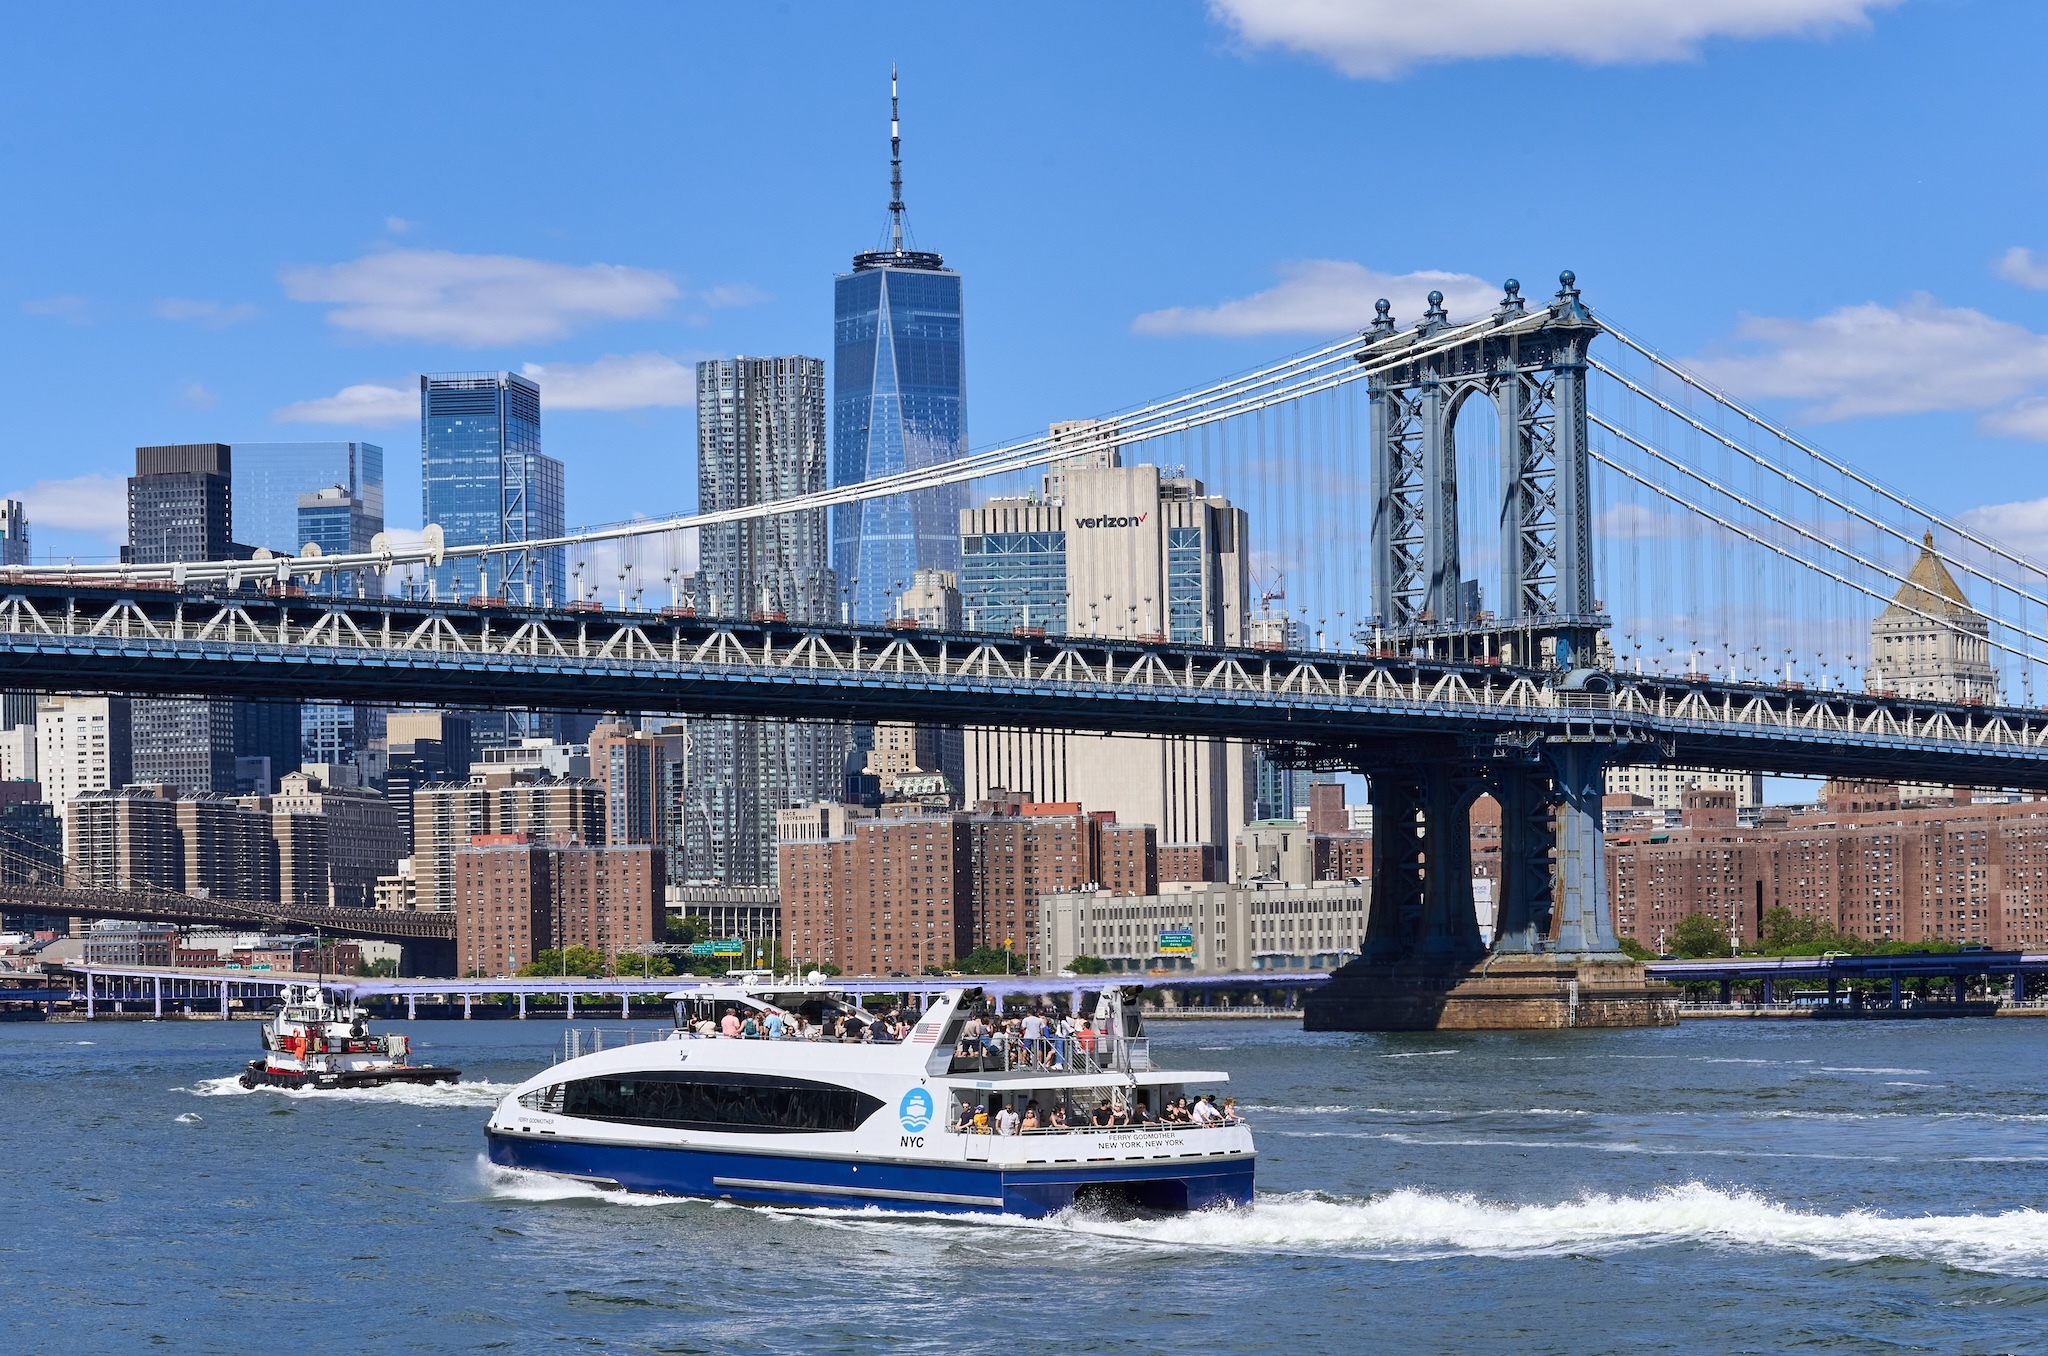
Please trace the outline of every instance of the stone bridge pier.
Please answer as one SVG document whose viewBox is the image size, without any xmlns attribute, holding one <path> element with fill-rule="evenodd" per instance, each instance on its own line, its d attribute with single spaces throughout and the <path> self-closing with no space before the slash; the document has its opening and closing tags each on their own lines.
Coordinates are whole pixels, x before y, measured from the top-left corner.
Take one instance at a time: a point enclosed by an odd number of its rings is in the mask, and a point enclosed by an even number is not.
<svg viewBox="0 0 2048 1356">
<path fill-rule="evenodd" d="M 1591 734 L 1583 740 L 1505 742 L 1477 748 L 1451 740 L 1407 742 L 1392 748 L 1349 751 L 1342 761 L 1368 777 L 1373 818 L 1373 893 L 1362 954 L 1304 1002 L 1306 1030 L 1535 1029 L 1671 1025 L 1677 1022 L 1677 991 L 1648 977 L 1618 946 L 1605 886 L 1601 798 L 1610 740 Z M 1470 839 L 1470 809 L 1481 794 L 1491 794 L 1501 808 L 1501 858 L 1492 944 L 1483 943 L 1474 901 Z"/>
</svg>

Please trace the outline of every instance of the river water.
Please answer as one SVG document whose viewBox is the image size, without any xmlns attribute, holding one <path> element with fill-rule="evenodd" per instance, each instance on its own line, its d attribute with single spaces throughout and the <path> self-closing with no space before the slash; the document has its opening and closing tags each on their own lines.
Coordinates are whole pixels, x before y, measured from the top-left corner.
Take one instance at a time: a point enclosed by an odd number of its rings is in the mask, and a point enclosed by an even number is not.
<svg viewBox="0 0 2048 1356">
<path fill-rule="evenodd" d="M 1228 1071 L 1260 1139 L 1259 1199 L 1252 1209 L 1182 1217 L 986 1222 L 646 1200 L 503 1174 L 480 1161 L 486 1108 L 551 1055 L 559 1022 L 404 1023 L 419 1058 L 465 1068 L 460 1087 L 311 1094 L 239 1090 L 229 1076 L 257 1045 L 252 1023 L 0 1025 L 0 1137 L 9 1183 L 0 1200 L 0 1345 L 17 1352 L 1081 1352 L 2048 1352 L 2048 1020 L 1699 1024 L 1655 1032 L 1307 1036 L 1291 1024 L 1211 1021 L 1154 1024 L 1161 1062 Z"/>
</svg>

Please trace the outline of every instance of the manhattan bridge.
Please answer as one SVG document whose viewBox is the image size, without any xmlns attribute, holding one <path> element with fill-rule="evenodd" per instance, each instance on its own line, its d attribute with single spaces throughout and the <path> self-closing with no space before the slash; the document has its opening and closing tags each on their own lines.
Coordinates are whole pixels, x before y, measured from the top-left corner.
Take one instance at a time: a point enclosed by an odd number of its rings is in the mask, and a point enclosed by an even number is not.
<svg viewBox="0 0 2048 1356">
<path fill-rule="evenodd" d="M 762 505 L 608 525 L 511 550 L 564 549 L 577 582 L 573 600 L 494 597 L 509 548 L 379 540 L 368 554 L 133 566 L 16 568 L 0 576 L 0 688 L 706 715 L 844 722 L 893 721 L 1243 740 L 1292 765 L 1364 773 L 1373 813 L 1373 892 L 1364 964 L 1458 971 L 1508 958 L 1616 956 L 1601 856 L 1603 771 L 1638 764 L 2048 791 L 2048 716 L 2033 700 L 2048 661 L 2048 571 L 1948 514 L 1912 500 L 1747 408 L 1586 305 L 1569 271 L 1550 302 L 1527 301 L 1513 279 L 1491 313 L 1455 318 L 1432 292 L 1426 314 L 1404 326 L 1383 300 L 1365 332 L 1218 383 L 1108 415 L 1100 426 L 1125 457 L 1199 478 L 1248 510 L 1256 572 L 1285 578 L 1285 644 L 1237 648 L 1167 642 L 1153 620 L 1092 615 L 1058 635 L 799 623 L 723 600 L 678 605 L 682 542 L 697 529 L 973 482 L 1000 494 L 1077 449 L 1049 435 L 1000 445 L 939 465 Z M 2000 677 L 1996 699 L 1946 703 L 1866 690 L 1870 618 L 1887 604 L 1951 626 L 1906 576 L 1925 549 L 1969 590 Z M 1501 805 L 1502 861 L 1494 937 L 1483 945 L 1472 901 L 1467 815 L 1482 794 Z M 473 574 L 474 594 L 440 600 L 398 583 L 450 563 Z M 11 907 L 118 913 L 80 892 L 9 889 Z M 327 575 L 356 578 L 355 598 L 320 596 Z"/>
</svg>

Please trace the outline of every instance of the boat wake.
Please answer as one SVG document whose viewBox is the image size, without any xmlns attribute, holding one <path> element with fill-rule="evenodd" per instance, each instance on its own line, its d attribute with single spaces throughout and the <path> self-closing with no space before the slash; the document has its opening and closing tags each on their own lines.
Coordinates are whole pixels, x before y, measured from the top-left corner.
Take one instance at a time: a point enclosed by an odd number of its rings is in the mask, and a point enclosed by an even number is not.
<svg viewBox="0 0 2048 1356">
<path fill-rule="evenodd" d="M 1897 1256 L 2008 1276 L 2048 1277 L 2048 1211 L 2021 1209 L 1997 1214 L 1889 1216 L 1861 1210 L 1836 1213 L 1795 1209 L 1752 1192 L 1692 1183 L 1638 1195 L 1586 1194 L 1557 1204 L 1514 1204 L 1405 1188 L 1365 1199 L 1332 1197 L 1313 1192 L 1261 1195 L 1251 1207 L 1174 1214 L 1104 1214 L 1077 1208 L 1040 1221 L 1011 1216 L 920 1216 L 873 1208 L 752 1206 L 632 1193 L 492 1164 L 480 1154 L 477 1167 L 487 1193 L 498 1199 L 536 1202 L 581 1201 L 637 1207 L 687 1205 L 805 1217 L 856 1228 L 911 1229 L 971 1226 L 1019 1229 L 1057 1240 L 1136 1248 L 1280 1254 L 1316 1253 L 1398 1262 L 1469 1256 L 1514 1259 L 1579 1254 L 1606 1255 L 1664 1247 L 1699 1247 L 1758 1255 L 1787 1252 L 1847 1263 Z"/>
<path fill-rule="evenodd" d="M 203 1097 L 272 1095 L 297 1100 L 389 1103 L 425 1107 L 494 1107 L 516 1085 L 483 1081 L 461 1081 L 450 1084 L 389 1084 L 379 1087 L 324 1090 L 286 1088 L 260 1084 L 254 1088 L 244 1088 L 236 1075 L 196 1081 L 192 1086 L 175 1090 Z"/>
<path fill-rule="evenodd" d="M 1688 1245 L 1757 1253 L 1793 1251 L 1828 1260 L 1857 1261 L 1895 1255 L 2011 1275 L 2048 1276 L 2048 1211 L 2016 1210 L 1998 1214 L 1894 1217 L 1861 1210 L 1838 1213 L 1797 1210 L 1754 1193 L 1693 1183 L 1637 1196 L 1587 1193 L 1571 1201 L 1546 1205 L 1513 1204 L 1405 1189 L 1362 1200 L 1303 1193 L 1263 1196 L 1249 1209 L 1199 1212 L 1185 1215 L 1108 1219 L 1071 1211 L 1051 1223 L 1060 1228 L 1134 1244 L 1261 1251 L 1325 1251 L 1394 1260 L 1418 1260 L 1461 1255 L 1513 1257 L 1615 1252 Z"/>
</svg>

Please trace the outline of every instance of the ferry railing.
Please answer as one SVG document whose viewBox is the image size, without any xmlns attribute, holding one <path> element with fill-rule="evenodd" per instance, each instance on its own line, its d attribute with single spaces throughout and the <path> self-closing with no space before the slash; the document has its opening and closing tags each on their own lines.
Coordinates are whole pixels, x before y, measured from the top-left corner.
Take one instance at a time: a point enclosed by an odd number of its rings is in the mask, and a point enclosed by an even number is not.
<svg viewBox="0 0 2048 1356">
<path fill-rule="evenodd" d="M 1074 1036 L 1046 1037 L 1030 1042 L 1007 1034 L 989 1037 L 985 1042 L 967 1042 L 955 1050 L 948 1073 L 1006 1072 L 1055 1070 L 1078 1073 L 1146 1072 L 1152 1068 L 1147 1037 L 1127 1037 L 1098 1034 L 1087 1045 Z"/>
<path fill-rule="evenodd" d="M 604 1050 L 665 1040 L 675 1036 L 675 1028 L 667 1026 L 648 1027 L 614 1027 L 568 1028 L 564 1029 L 559 1063 Z"/>
</svg>

